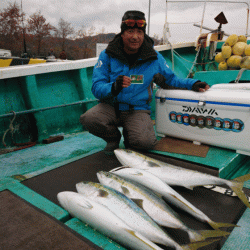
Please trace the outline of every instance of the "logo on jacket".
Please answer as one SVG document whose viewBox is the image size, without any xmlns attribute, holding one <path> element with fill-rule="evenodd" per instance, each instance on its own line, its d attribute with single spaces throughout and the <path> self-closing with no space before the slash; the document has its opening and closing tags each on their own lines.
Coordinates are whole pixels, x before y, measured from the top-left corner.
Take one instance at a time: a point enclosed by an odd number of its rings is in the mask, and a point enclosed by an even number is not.
<svg viewBox="0 0 250 250">
<path fill-rule="evenodd" d="M 96 63 L 96 68 L 100 68 L 102 65 L 103 64 L 101 60 L 98 60 L 97 65 Z"/>
</svg>

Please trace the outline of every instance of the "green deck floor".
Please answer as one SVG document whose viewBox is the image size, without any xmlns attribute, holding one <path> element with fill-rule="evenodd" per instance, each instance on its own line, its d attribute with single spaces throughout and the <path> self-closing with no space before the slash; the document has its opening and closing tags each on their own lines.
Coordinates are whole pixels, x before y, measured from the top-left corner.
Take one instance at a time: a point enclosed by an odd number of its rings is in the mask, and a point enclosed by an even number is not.
<svg viewBox="0 0 250 250">
<path fill-rule="evenodd" d="M 102 150 L 105 146 L 105 141 L 93 136 L 87 132 L 82 132 L 77 134 L 65 135 L 64 140 L 50 144 L 40 144 L 30 148 L 6 154 L 0 155 L 0 191 L 7 189 L 59 220 L 66 222 L 67 225 L 82 235 L 89 235 L 88 237 L 94 241 L 97 236 L 95 232 L 84 224 L 78 221 L 72 220 L 68 220 L 68 216 L 67 212 L 23 185 L 21 181 L 46 172 L 64 165 L 68 163 L 97 152 Z M 235 168 L 234 174 L 230 177 L 234 178 L 234 175 L 240 175 L 240 171 L 244 174 L 250 171 L 249 157 L 237 154 L 230 150 L 220 149 L 211 146 L 206 158 L 183 155 L 179 155 L 165 152 L 155 152 L 182 160 L 196 163 L 218 169 L 218 171 L 226 175 L 228 167 L 231 171 Z M 250 215 L 250 209 L 247 209 L 239 221 L 241 228 L 235 228 L 233 232 L 224 245 L 223 250 L 236 249 L 234 246 L 237 238 L 242 239 L 237 243 L 238 247 L 241 243 L 243 247 L 250 245 L 250 237 L 245 236 L 249 235 Z M 109 245 L 110 240 L 101 241 L 99 245 L 106 249 L 111 249 Z M 116 249 L 124 249 L 120 246 L 111 245 Z M 250 182 L 248 181 L 245 186 L 250 188 Z M 123 147 L 122 140 L 120 146 Z M 248 248 L 236 248 L 239 249 L 246 249 Z"/>
</svg>

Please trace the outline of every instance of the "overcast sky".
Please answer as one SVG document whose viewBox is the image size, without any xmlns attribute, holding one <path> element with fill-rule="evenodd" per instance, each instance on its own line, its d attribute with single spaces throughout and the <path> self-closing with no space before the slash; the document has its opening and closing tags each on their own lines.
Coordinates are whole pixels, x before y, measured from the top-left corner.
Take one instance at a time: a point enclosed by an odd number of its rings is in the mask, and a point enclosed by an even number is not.
<svg viewBox="0 0 250 250">
<path fill-rule="evenodd" d="M 104 33 L 120 33 L 120 27 L 121 19 L 125 11 L 130 10 L 139 10 L 145 13 L 148 22 L 149 2 L 150 0 L 0 0 L 0 10 L 7 7 L 9 3 L 15 2 L 21 6 L 21 1 L 23 9 L 27 16 L 31 15 L 39 11 L 51 25 L 57 27 L 59 19 L 62 18 L 66 21 L 71 23 L 76 30 L 83 26 L 87 28 L 93 26 L 98 34 L 104 29 Z M 166 18 L 166 8 L 167 10 L 167 20 L 170 24 L 170 29 L 171 39 L 176 40 L 188 40 L 199 35 L 200 29 L 193 26 L 193 23 L 201 24 L 204 3 L 195 3 L 187 1 L 181 1 L 181 3 L 176 4 L 169 0 L 166 7 L 166 0 L 151 0 L 150 20 L 150 36 L 158 35 L 160 39 L 163 35 L 163 28 Z M 215 29 L 219 26 L 213 19 L 222 11 L 223 11 L 229 23 L 223 26 L 223 30 L 230 34 L 235 33 L 239 35 L 246 35 L 246 23 L 247 5 L 243 4 L 227 4 L 219 3 L 209 3 L 211 0 L 207 0 L 206 7 L 206 12 L 203 25 Z M 248 2 L 250 5 L 250 0 L 242 0 L 242 2 Z M 241 2 L 241 0 L 237 0 L 236 2 Z M 209 32 L 204 30 L 202 32 Z"/>
</svg>

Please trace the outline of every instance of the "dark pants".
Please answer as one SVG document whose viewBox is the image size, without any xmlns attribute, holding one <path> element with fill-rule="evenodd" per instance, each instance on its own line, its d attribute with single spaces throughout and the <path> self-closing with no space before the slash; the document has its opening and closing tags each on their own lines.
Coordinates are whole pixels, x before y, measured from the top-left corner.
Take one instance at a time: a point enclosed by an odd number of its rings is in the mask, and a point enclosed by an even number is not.
<svg viewBox="0 0 250 250">
<path fill-rule="evenodd" d="M 90 133 L 103 139 L 107 142 L 119 142 L 121 138 L 121 134 L 118 128 L 119 126 L 123 126 L 123 133 L 125 146 L 140 149 L 153 149 L 157 142 L 152 122 L 149 111 L 127 111 L 121 112 L 118 118 L 113 107 L 110 105 L 104 103 L 100 103 L 79 117 L 82 124 Z"/>
</svg>

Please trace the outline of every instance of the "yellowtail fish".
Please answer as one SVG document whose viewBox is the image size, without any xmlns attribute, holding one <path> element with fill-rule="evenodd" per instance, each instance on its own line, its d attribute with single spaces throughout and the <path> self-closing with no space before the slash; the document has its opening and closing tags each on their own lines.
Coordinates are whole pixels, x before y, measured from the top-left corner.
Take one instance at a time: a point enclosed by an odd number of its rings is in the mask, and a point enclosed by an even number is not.
<svg viewBox="0 0 250 250">
<path fill-rule="evenodd" d="M 193 205 L 192 204 L 159 178 L 153 174 L 144 170 L 127 167 L 119 167 L 110 171 L 110 172 L 120 176 L 136 182 L 149 188 L 161 196 L 167 199 L 170 203 L 183 210 L 187 212 L 202 222 L 206 222 L 210 225 L 215 229 L 222 227 L 233 227 L 236 225 L 225 223 L 218 223 L 213 221 L 206 215 L 200 210 Z"/>
<path fill-rule="evenodd" d="M 72 216 L 77 218 L 107 236 L 121 244 L 134 250 L 161 250 L 163 249 L 153 243 L 130 227 L 106 207 L 96 202 L 81 194 L 68 191 L 58 193 L 57 197 L 60 204 L 63 208 L 69 212 Z"/>
<path fill-rule="evenodd" d="M 208 230 L 196 231 L 187 227 L 181 220 L 178 215 L 171 207 L 167 205 L 165 201 L 157 195 L 150 189 L 136 182 L 131 181 L 123 178 L 110 172 L 101 171 L 97 173 L 98 180 L 102 184 L 108 186 L 122 193 L 132 200 L 146 212 L 153 220 L 159 224 L 159 225 L 177 229 L 181 229 L 187 232 L 189 236 L 191 242 L 202 241 L 210 237 L 217 237 L 226 235 L 224 231 L 216 230 Z"/>
<path fill-rule="evenodd" d="M 103 205 L 110 209 L 113 213 L 125 222 L 129 226 L 153 242 L 165 245 L 177 246 L 177 243 L 172 240 L 148 215 L 131 200 L 121 193 L 116 190 L 100 184 L 92 182 L 81 182 L 75 185 L 78 192 Z"/>
<path fill-rule="evenodd" d="M 182 186 L 192 190 L 194 186 L 217 185 L 225 185 L 235 192 L 245 205 L 250 208 L 250 204 L 246 196 L 242 190 L 244 182 L 250 179 L 250 174 L 239 177 L 232 180 L 228 180 L 217 177 L 207 174 L 192 170 L 187 169 L 173 165 L 148 157 L 144 155 L 131 150 L 122 149 L 118 149 L 114 151 L 116 156 L 122 165 L 145 170 L 157 176 L 162 180 L 171 186 Z"/>
<path fill-rule="evenodd" d="M 192 243 L 188 245 L 181 246 L 166 234 L 148 215 L 131 200 L 121 193 L 117 191 L 106 186 L 102 185 L 98 183 L 88 182 L 83 182 L 76 184 L 77 191 L 81 194 L 98 203 L 106 207 L 113 213 L 135 231 L 149 240 L 153 242 L 168 246 L 173 247 L 177 250 L 193 250 L 197 249 L 202 246 L 210 244 L 214 241 Z M 105 212 L 102 216 L 106 216 Z"/>
</svg>

